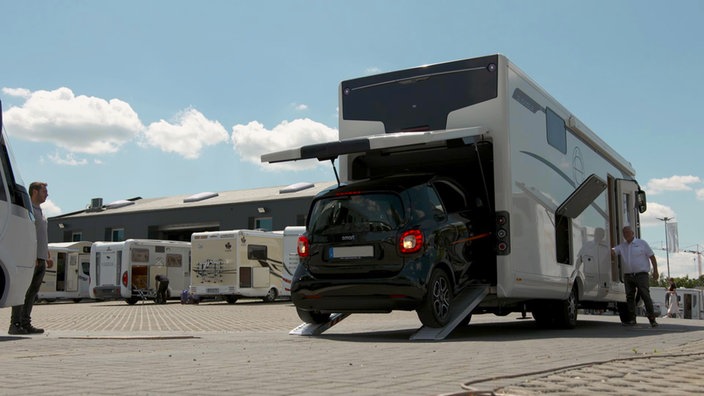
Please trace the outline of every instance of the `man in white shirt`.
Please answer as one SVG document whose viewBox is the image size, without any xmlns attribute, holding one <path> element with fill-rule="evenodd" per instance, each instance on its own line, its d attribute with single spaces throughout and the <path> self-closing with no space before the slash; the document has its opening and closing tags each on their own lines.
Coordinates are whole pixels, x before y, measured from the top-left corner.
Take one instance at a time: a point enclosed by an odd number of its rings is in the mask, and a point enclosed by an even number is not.
<svg viewBox="0 0 704 396">
<path fill-rule="evenodd" d="M 636 291 L 644 303 L 650 323 L 652 327 L 657 327 L 652 299 L 650 295 L 648 274 L 652 263 L 653 272 L 652 275 L 656 281 L 659 277 L 656 259 L 652 250 L 648 243 L 635 237 L 634 229 L 630 226 L 625 226 L 622 231 L 624 239 L 621 243 L 613 248 L 613 252 L 621 256 L 622 260 L 625 287 L 629 318 L 623 325 L 636 325 Z"/>
</svg>

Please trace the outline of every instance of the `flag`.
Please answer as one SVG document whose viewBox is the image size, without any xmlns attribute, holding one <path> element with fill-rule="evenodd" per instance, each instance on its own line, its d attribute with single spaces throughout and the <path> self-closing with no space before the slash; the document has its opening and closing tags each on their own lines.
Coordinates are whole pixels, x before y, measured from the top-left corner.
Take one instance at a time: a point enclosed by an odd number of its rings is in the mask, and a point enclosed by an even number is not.
<svg viewBox="0 0 704 396">
<path fill-rule="evenodd" d="M 675 253 L 679 252 L 678 231 L 677 226 L 677 222 L 673 222 L 669 223 L 666 223 L 667 243 L 667 247 L 669 252 Z"/>
</svg>

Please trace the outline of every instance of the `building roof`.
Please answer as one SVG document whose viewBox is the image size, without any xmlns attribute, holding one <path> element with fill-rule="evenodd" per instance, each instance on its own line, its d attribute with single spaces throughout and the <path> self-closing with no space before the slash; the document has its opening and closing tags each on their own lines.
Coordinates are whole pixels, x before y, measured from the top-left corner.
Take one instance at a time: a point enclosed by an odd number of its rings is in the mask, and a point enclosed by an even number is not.
<svg viewBox="0 0 704 396">
<path fill-rule="evenodd" d="M 90 206 L 84 210 L 56 216 L 53 218 L 81 218 L 93 216 L 102 216 L 110 214 L 124 214 L 151 211 L 165 210 L 255 202 L 259 203 L 265 201 L 289 199 L 305 197 L 313 197 L 323 190 L 336 185 L 336 182 L 329 182 L 303 183 L 297 183 L 286 186 L 280 186 L 251 189 L 216 192 L 202 192 L 194 194 L 155 198 L 143 198 L 139 197 L 128 199 L 120 200 L 104 204 L 96 205 L 96 199 L 94 199 Z"/>
</svg>

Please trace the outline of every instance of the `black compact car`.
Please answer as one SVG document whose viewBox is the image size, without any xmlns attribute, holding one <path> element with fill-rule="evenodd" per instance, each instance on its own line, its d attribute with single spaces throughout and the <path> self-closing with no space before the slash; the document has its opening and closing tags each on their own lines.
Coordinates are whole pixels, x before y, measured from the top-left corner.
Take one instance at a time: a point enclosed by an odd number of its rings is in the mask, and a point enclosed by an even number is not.
<svg viewBox="0 0 704 396">
<path fill-rule="evenodd" d="M 470 195 L 453 179 L 427 174 L 415 174 L 385 177 L 339 187 L 322 193 L 313 200 L 308 218 L 307 232 L 298 239 L 298 251 L 302 260 L 293 279 L 291 296 L 301 319 L 309 323 L 323 323 L 334 313 L 370 313 L 397 310 L 416 310 L 420 320 L 425 326 L 442 327 L 448 322 L 452 298 L 472 280 L 470 269 L 474 261 L 492 247 L 488 208 L 484 208 L 479 198 Z"/>
</svg>

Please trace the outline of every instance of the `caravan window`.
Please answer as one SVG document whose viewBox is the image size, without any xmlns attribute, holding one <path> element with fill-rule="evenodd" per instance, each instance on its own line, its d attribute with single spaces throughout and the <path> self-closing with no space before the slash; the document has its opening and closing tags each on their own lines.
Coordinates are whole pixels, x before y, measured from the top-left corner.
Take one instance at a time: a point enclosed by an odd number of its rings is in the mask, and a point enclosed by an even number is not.
<svg viewBox="0 0 704 396">
<path fill-rule="evenodd" d="M 247 250 L 247 258 L 250 260 L 266 260 L 268 256 L 267 253 L 267 246 L 263 245 L 248 245 Z"/>
<path fill-rule="evenodd" d="M 567 152 L 566 133 L 565 121 L 562 118 L 549 108 L 546 108 L 546 121 L 547 139 L 549 144 L 564 154 Z"/>
</svg>

